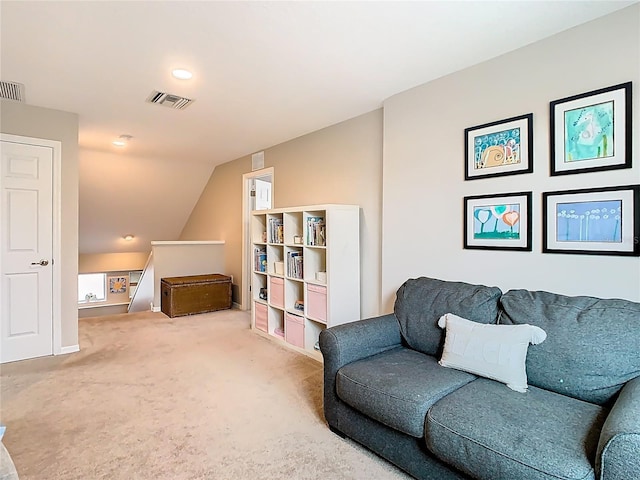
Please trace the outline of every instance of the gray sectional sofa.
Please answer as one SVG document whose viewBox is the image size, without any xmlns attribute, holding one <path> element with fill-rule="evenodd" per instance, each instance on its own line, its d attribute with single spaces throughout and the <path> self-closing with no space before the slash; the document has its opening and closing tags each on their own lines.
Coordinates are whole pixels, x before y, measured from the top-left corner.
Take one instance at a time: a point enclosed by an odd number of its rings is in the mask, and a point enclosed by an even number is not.
<svg viewBox="0 0 640 480">
<path fill-rule="evenodd" d="M 491 480 L 567 479 L 640 480 L 640 303 L 623 300 L 565 296 L 541 291 L 513 290 L 504 293 L 498 288 L 422 277 L 406 281 L 397 292 L 394 313 L 330 328 L 321 333 L 320 346 L 324 359 L 324 414 L 332 431 L 354 439 L 418 479 L 456 479 L 471 478 Z M 501 382 L 439 364 L 447 332 L 438 326 L 438 320 L 448 312 L 480 324 L 535 325 L 546 331 L 547 339 L 537 345 L 528 345 L 526 368 L 528 387 L 525 393 L 514 391 Z"/>
</svg>

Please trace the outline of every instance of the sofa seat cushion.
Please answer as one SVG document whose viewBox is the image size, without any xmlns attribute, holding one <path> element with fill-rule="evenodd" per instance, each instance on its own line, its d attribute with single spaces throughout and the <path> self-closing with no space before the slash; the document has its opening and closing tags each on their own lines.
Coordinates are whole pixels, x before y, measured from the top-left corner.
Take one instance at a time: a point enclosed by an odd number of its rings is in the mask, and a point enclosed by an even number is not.
<svg viewBox="0 0 640 480">
<path fill-rule="evenodd" d="M 475 478 L 488 480 L 537 479 L 595 479 L 594 468 L 598 438 L 608 410 L 600 406 L 530 386 L 528 392 L 524 394 L 512 391 L 500 383 L 487 379 L 479 378 L 437 402 L 428 412 L 425 427 L 425 436 L 428 447 L 436 456 Z"/>
<path fill-rule="evenodd" d="M 346 365 L 338 371 L 336 379 L 336 389 L 338 397 L 347 404 L 373 419 L 402 432 L 418 438 L 423 437 L 426 412 L 439 399 L 475 379 L 475 375 L 439 366 L 436 358 L 403 347 L 399 347 L 377 355 Z"/>
</svg>

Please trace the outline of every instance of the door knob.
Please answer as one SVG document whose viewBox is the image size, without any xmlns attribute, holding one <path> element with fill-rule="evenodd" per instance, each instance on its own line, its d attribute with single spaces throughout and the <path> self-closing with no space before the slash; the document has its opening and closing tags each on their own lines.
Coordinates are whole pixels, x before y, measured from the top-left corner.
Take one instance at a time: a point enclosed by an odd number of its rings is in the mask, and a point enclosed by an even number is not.
<svg viewBox="0 0 640 480">
<path fill-rule="evenodd" d="M 37 262 L 32 262 L 31 265 L 34 265 L 47 266 L 49 262 L 46 260 L 42 259 L 41 261 Z"/>
</svg>

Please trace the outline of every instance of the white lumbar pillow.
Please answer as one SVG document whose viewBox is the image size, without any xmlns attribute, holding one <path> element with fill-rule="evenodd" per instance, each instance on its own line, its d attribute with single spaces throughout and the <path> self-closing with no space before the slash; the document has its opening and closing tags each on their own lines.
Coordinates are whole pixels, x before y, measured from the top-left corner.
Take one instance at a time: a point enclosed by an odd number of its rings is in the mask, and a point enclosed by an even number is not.
<svg viewBox="0 0 640 480">
<path fill-rule="evenodd" d="M 481 376 L 493 379 L 506 384 L 510 388 L 519 392 L 526 392 L 528 385 L 525 365 L 527 352 L 529 343 L 536 344 L 542 343 L 546 338 L 546 332 L 539 327 L 526 324 L 518 325 L 501 325 L 483 324 L 467 320 L 448 312 L 439 319 L 438 325 L 446 330 L 444 349 L 439 365 L 462 370 Z"/>
</svg>

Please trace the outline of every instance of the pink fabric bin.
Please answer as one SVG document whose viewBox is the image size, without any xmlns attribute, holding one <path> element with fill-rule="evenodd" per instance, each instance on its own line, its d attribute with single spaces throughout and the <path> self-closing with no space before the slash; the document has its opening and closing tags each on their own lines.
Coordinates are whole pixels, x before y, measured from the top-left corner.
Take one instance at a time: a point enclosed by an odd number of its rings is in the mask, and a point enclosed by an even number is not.
<svg viewBox="0 0 640 480">
<path fill-rule="evenodd" d="M 308 284 L 307 287 L 307 315 L 312 318 L 323 322 L 327 322 L 327 300 L 326 287 L 318 285 Z"/>
<path fill-rule="evenodd" d="M 301 317 L 287 313 L 285 315 L 285 340 L 289 343 L 300 348 L 304 348 L 304 319 Z"/>
<path fill-rule="evenodd" d="M 261 303 L 256 302 L 254 303 L 255 317 L 255 327 L 266 333 L 268 333 L 267 307 L 267 306 Z"/>
<path fill-rule="evenodd" d="M 282 278 L 274 277 L 270 277 L 269 298 L 270 304 L 276 307 L 284 308 L 284 282 Z"/>
</svg>

